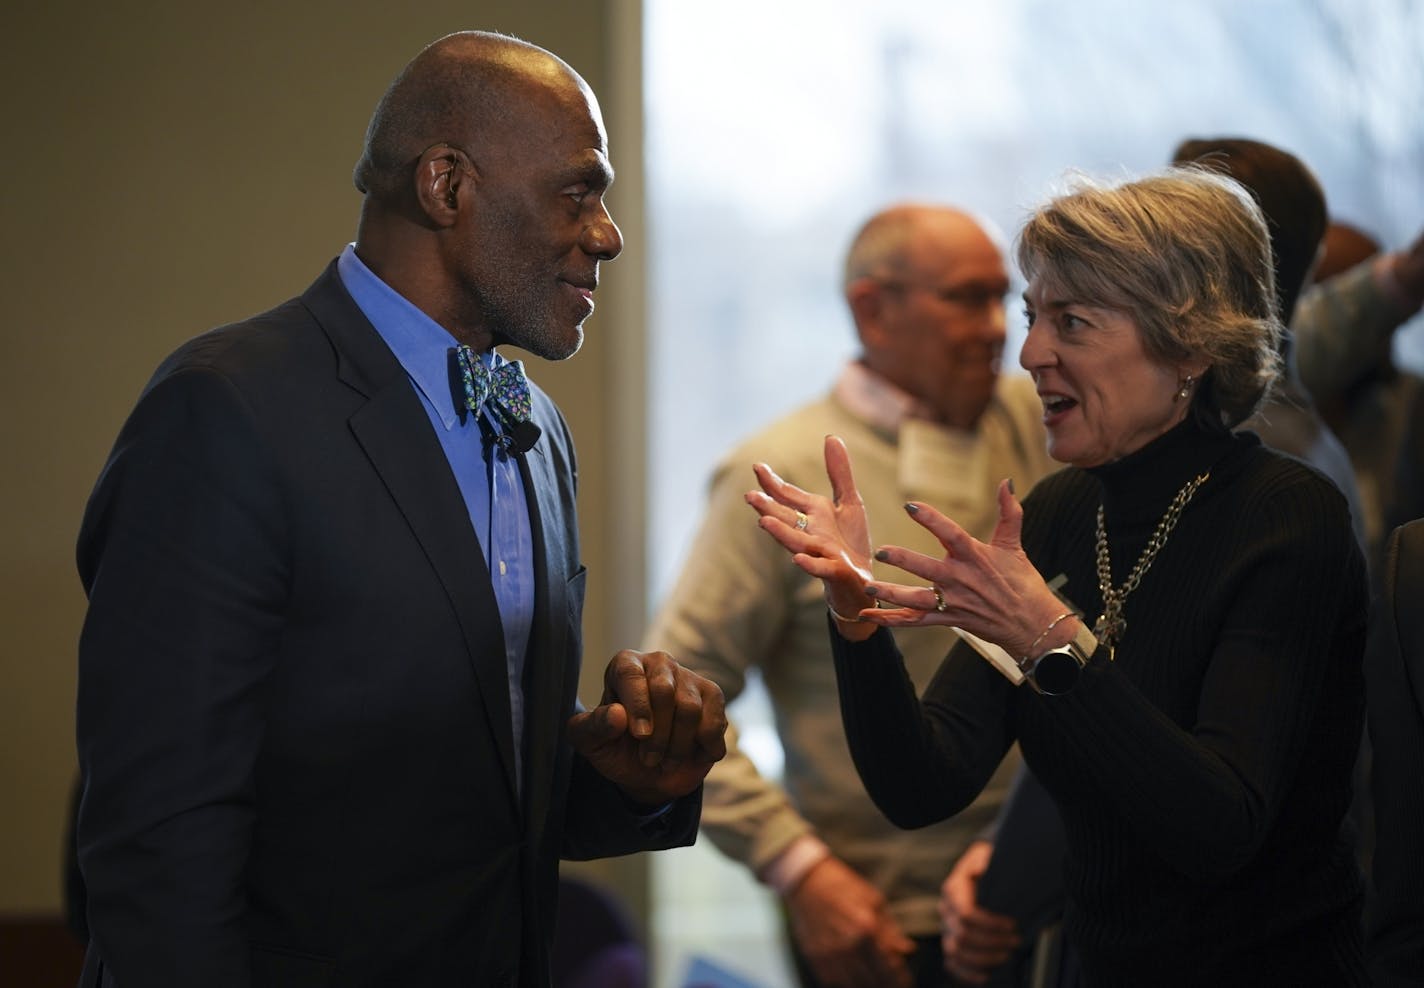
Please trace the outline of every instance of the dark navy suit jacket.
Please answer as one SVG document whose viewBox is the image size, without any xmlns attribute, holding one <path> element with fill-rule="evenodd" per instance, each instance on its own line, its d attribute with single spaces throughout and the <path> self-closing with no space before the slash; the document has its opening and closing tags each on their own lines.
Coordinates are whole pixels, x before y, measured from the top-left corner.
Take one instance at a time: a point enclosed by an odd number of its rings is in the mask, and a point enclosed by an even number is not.
<svg viewBox="0 0 1424 988">
<path fill-rule="evenodd" d="M 301 298 L 188 342 L 160 366 L 121 433 L 86 510 L 79 545 L 79 568 L 90 603 L 80 645 L 78 737 L 85 787 L 78 834 L 93 937 L 84 982 L 139 986 L 544 985 L 559 861 L 689 843 L 695 834 L 700 792 L 651 825 L 569 748 L 564 725 L 576 707 L 584 584 L 575 517 L 576 465 L 567 426 L 547 395 L 535 388 L 533 415 L 543 437 L 521 460 L 538 565 L 536 610 L 527 663 L 525 777 L 517 787 L 501 621 L 483 557 L 449 464 L 402 367 L 342 287 L 333 264 Z"/>
</svg>

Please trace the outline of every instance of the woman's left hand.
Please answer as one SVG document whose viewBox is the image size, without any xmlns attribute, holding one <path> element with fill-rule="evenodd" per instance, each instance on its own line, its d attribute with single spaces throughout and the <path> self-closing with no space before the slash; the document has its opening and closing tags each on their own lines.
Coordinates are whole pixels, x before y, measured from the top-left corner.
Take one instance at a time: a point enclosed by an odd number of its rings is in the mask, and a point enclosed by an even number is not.
<svg viewBox="0 0 1424 988">
<path fill-rule="evenodd" d="M 998 488 L 999 518 L 990 542 L 983 543 L 969 535 L 961 526 L 928 504 L 913 501 L 905 506 L 915 519 L 936 537 L 946 552 L 938 559 L 896 545 L 878 549 L 874 557 L 930 582 L 928 587 L 876 582 L 866 591 L 881 601 L 884 609 L 865 613 L 865 620 L 887 626 L 952 625 L 1003 647 L 1013 657 L 1023 656 L 1048 624 L 1065 608 L 1028 559 L 1020 543 L 1023 511 L 1006 480 Z"/>
</svg>

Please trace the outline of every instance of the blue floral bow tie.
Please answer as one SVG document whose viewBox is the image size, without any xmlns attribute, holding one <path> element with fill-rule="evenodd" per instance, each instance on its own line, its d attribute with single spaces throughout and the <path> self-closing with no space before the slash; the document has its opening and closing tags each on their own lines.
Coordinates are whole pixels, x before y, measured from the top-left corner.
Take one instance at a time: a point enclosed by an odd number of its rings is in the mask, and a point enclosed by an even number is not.
<svg viewBox="0 0 1424 988">
<path fill-rule="evenodd" d="M 453 349 L 454 360 L 459 372 L 462 392 L 455 395 L 457 409 L 478 413 L 486 403 L 492 401 L 501 416 L 515 423 L 528 422 L 531 414 L 531 399 L 529 389 L 521 361 L 506 362 L 492 369 L 470 347 L 462 345 Z"/>
</svg>

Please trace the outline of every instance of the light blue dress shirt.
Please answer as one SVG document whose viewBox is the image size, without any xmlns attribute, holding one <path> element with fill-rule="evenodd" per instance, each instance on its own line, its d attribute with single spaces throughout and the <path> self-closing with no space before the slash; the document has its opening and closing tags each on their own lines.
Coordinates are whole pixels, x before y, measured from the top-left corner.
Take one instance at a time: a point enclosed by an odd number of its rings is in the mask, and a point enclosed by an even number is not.
<svg viewBox="0 0 1424 988">
<path fill-rule="evenodd" d="M 516 775 L 522 789 L 522 759 L 524 714 L 523 675 L 534 609 L 535 583 L 532 530 L 518 459 L 482 436 L 480 417 L 487 428 L 499 433 L 503 427 L 484 409 L 461 417 L 452 392 L 450 373 L 451 349 L 459 343 L 452 335 L 374 274 L 356 255 L 353 243 L 338 258 L 338 273 L 344 286 L 404 368 L 427 413 L 462 494 L 494 588 L 504 634 L 507 674 L 515 743 Z M 506 361 L 492 350 L 478 357 L 493 369 Z"/>
</svg>

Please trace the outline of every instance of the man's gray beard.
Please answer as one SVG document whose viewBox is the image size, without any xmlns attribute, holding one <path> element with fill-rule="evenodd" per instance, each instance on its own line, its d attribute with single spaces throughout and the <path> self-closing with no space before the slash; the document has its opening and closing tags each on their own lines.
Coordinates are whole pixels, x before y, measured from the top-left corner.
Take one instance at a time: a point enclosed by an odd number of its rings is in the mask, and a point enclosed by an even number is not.
<svg viewBox="0 0 1424 988">
<path fill-rule="evenodd" d="M 571 348 L 563 339 L 563 334 L 550 326 L 554 319 L 546 313 L 521 312 L 513 313 L 499 300 L 485 297 L 483 307 L 495 338 L 547 360 L 560 361 L 573 356 L 582 346 L 584 335 L 581 323 L 573 328 L 573 338 Z"/>
</svg>

